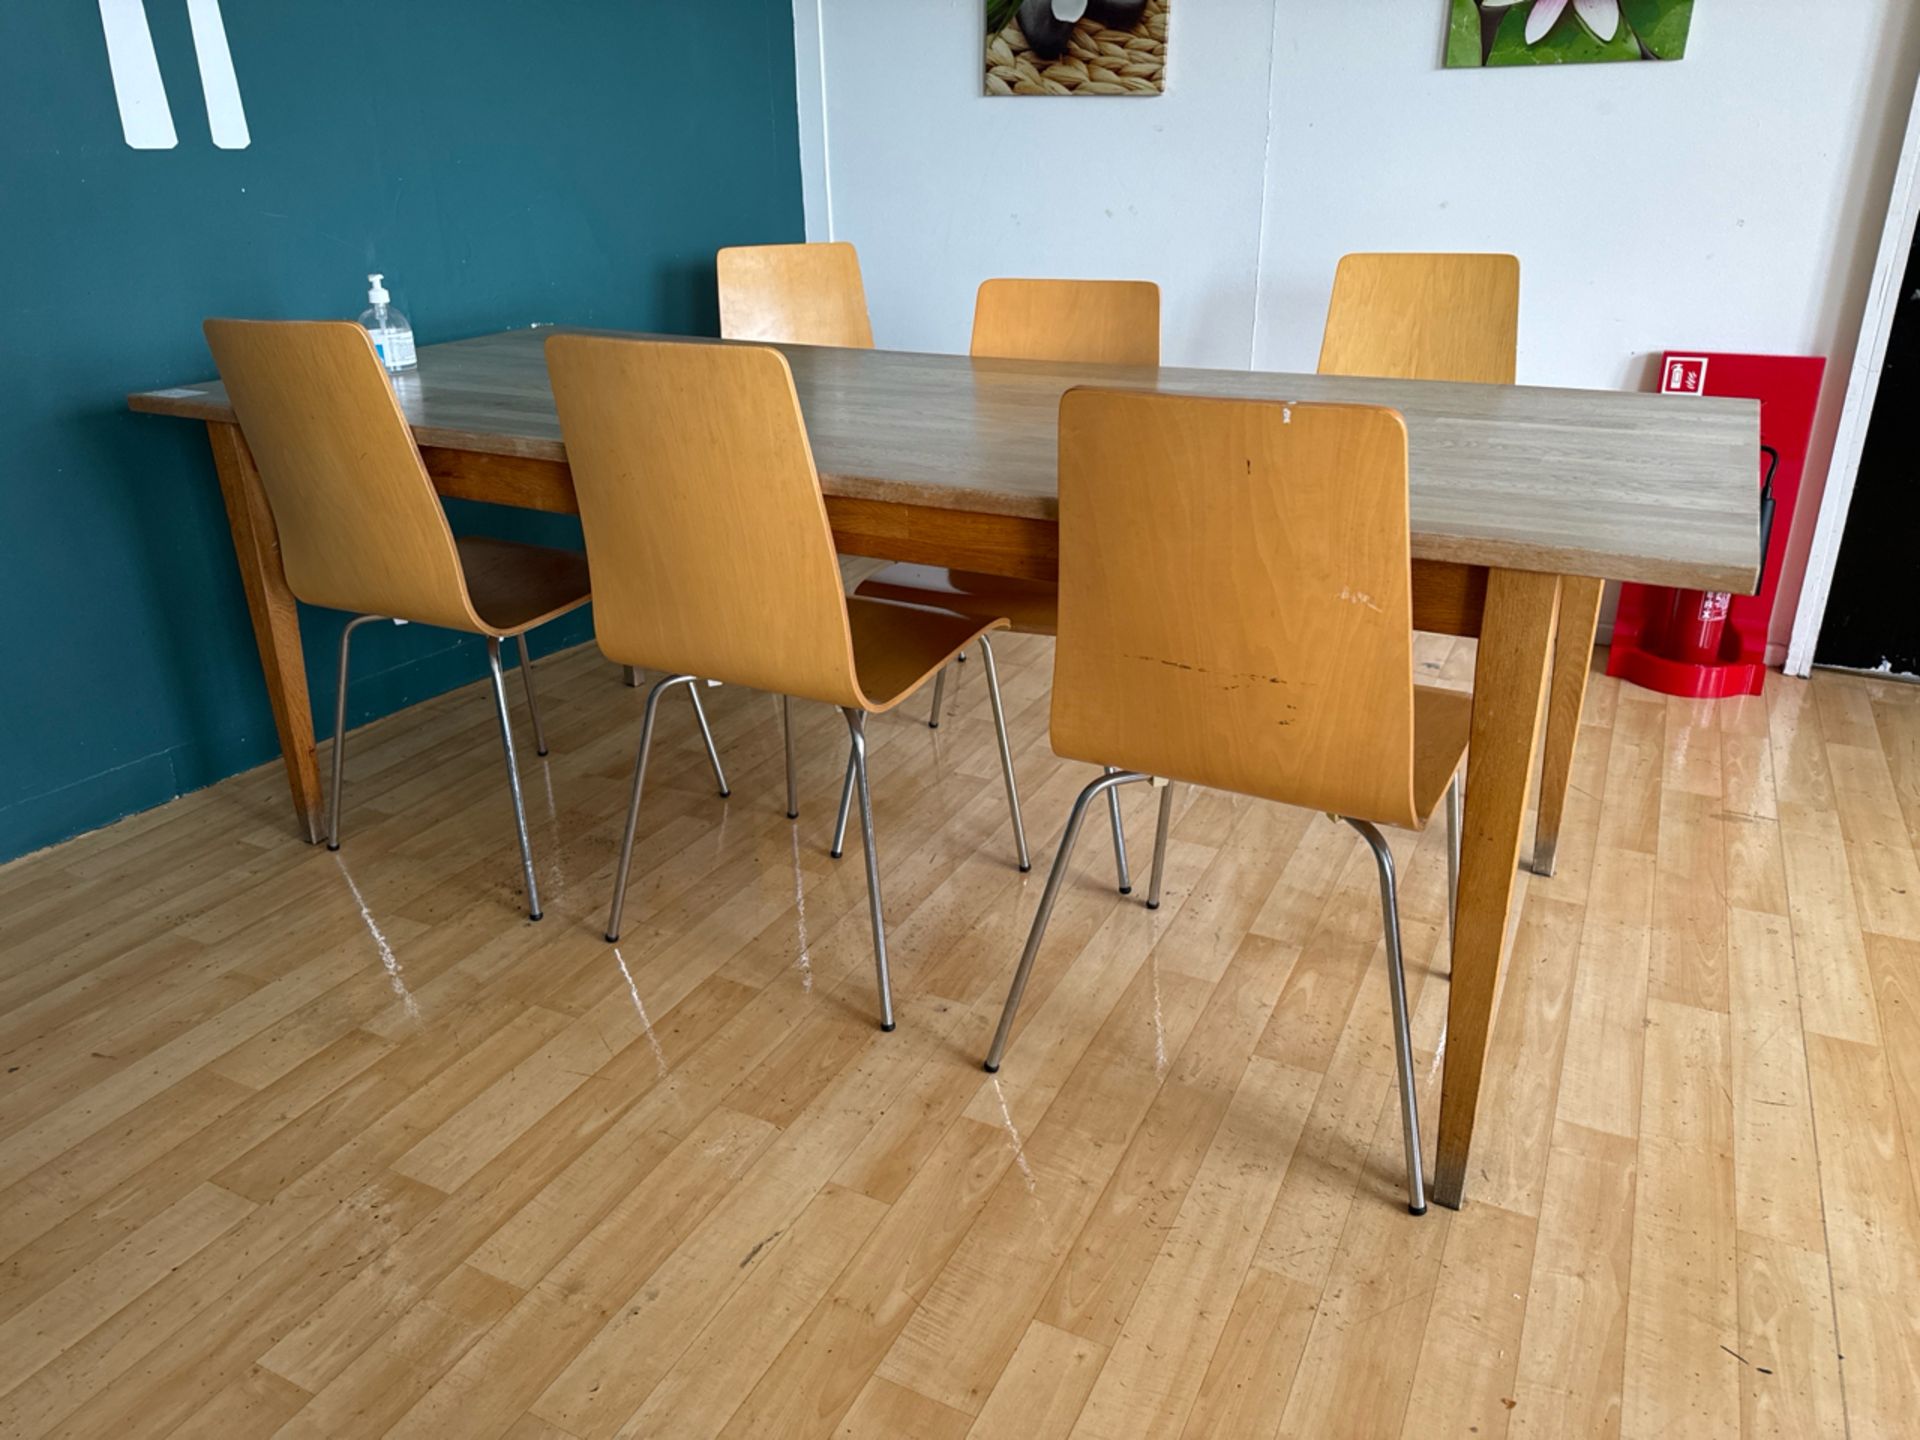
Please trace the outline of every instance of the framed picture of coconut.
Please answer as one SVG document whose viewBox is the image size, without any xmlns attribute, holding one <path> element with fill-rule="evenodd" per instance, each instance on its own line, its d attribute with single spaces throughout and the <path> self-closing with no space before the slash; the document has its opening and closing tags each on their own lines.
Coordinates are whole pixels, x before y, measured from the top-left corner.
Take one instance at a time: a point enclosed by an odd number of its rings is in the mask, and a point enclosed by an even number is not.
<svg viewBox="0 0 1920 1440">
<path fill-rule="evenodd" d="M 1165 91 L 1169 0 L 985 0 L 985 56 L 984 93 L 989 96 L 1151 96 Z"/>
<path fill-rule="evenodd" d="M 1445 62 L 1449 69 L 1615 61 L 1675 61 L 1685 56 L 1694 0 L 1448 0 L 1450 10 Z"/>
</svg>

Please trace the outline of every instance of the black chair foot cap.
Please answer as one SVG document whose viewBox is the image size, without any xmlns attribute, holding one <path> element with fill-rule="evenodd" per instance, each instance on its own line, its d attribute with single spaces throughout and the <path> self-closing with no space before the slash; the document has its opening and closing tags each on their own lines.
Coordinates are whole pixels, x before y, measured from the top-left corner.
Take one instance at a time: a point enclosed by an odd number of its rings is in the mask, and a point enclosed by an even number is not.
<svg viewBox="0 0 1920 1440">
<path fill-rule="evenodd" d="M 1031 863 L 1018 865 L 1018 868 L 1021 873 L 1029 873 L 1032 868 Z"/>
<path fill-rule="evenodd" d="M 617 934 L 608 931 L 604 937 L 607 942 L 611 944 L 617 944 L 619 938 Z"/>
<path fill-rule="evenodd" d="M 1145 908 L 1152 910 L 1157 910 L 1160 906 L 1160 901 L 1150 900 L 1145 902 Z"/>
<path fill-rule="evenodd" d="M 327 850 L 331 852 L 338 852 L 340 846 L 334 842 L 328 842 L 326 846 Z"/>
<path fill-rule="evenodd" d="M 937 721 L 930 721 L 927 728 L 936 730 L 940 727 Z"/>
<path fill-rule="evenodd" d="M 836 849 L 829 852 L 830 858 L 837 860 L 843 857 L 843 853 L 841 850 Z"/>
<path fill-rule="evenodd" d="M 542 912 L 535 911 L 529 914 L 529 922 L 539 922 L 543 917 Z"/>
<path fill-rule="evenodd" d="M 1408 1208 L 1411 1215 L 1418 1216 L 1423 1216 L 1427 1211 L 1427 1207 L 1423 1205 L 1417 1208 L 1409 1204 Z"/>
<path fill-rule="evenodd" d="M 729 789 L 722 789 L 718 791 L 719 798 L 729 798 L 731 793 Z"/>
<path fill-rule="evenodd" d="M 537 755 L 542 758 L 549 756 L 549 749 L 542 747 L 537 749 Z"/>
<path fill-rule="evenodd" d="M 786 812 L 786 818 L 793 820 L 798 818 L 798 812 L 790 810 L 791 811 Z"/>
<path fill-rule="evenodd" d="M 883 1032 L 893 1032 L 896 1028 L 895 1022 L 884 1022 L 880 1027 Z"/>
<path fill-rule="evenodd" d="M 983 1062 L 983 1068 L 987 1073 L 992 1074 L 998 1073 L 1000 1067 L 996 1064 L 989 1062 Z"/>
<path fill-rule="evenodd" d="M 1118 887 L 1118 893 L 1122 895 L 1128 895 L 1132 893 L 1132 888 L 1129 884 Z"/>
</svg>

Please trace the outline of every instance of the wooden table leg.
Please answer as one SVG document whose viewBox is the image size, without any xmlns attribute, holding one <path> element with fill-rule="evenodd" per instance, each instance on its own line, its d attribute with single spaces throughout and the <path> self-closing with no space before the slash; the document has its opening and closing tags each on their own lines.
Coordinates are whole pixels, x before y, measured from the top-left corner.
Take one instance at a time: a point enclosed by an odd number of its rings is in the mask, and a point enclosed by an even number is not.
<svg viewBox="0 0 1920 1440">
<path fill-rule="evenodd" d="M 1557 633 L 1549 701 L 1532 871 L 1546 878 L 1554 873 L 1557 845 L 1579 732 L 1604 586 L 1600 579 L 1570 576 L 1561 578 Z"/>
<path fill-rule="evenodd" d="M 1451 986 L 1433 1196 L 1439 1203 L 1456 1209 L 1461 1203 L 1509 915 L 1551 653 L 1559 578 L 1550 574 L 1497 570 L 1490 574 L 1475 671 Z"/>
<path fill-rule="evenodd" d="M 296 602 L 286 582 L 276 529 L 254 460 L 237 425 L 209 421 L 208 432 L 293 801 L 296 818 L 309 844 L 323 838 L 323 799 Z"/>
</svg>

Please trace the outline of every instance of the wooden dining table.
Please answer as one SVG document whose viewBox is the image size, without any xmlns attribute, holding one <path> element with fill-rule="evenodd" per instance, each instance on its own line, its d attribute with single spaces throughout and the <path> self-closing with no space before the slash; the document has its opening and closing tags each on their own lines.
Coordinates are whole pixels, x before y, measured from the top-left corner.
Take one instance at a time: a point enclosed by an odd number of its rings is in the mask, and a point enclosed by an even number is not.
<svg viewBox="0 0 1920 1440">
<path fill-rule="evenodd" d="M 1605 579 L 1750 594 L 1759 576 L 1758 405 L 1750 400 L 1164 367 L 1122 367 L 785 345 L 837 540 L 842 552 L 1044 580 L 1057 576 L 1056 421 L 1061 394 L 1076 385 L 1390 406 L 1403 414 L 1409 435 L 1413 622 L 1417 629 L 1478 639 L 1434 1192 L 1443 1205 L 1461 1204 L 1536 761 L 1540 786 L 1533 868 L 1551 872 Z M 436 489 L 446 496 L 567 514 L 577 507 L 544 362 L 545 326 L 426 347 L 394 385 Z M 223 387 L 213 381 L 134 394 L 132 409 L 206 423 L 300 829 L 311 843 L 322 836 L 324 807 L 300 633 L 265 492 Z"/>
</svg>

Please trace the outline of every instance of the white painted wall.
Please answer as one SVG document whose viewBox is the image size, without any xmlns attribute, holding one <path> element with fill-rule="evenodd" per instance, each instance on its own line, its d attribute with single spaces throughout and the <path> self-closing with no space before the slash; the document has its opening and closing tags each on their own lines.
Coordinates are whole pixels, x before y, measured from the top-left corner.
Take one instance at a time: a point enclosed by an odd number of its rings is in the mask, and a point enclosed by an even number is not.
<svg viewBox="0 0 1920 1440">
<path fill-rule="evenodd" d="M 851 239 L 859 249 L 878 344 L 892 348 L 964 352 L 979 280 L 998 275 L 1149 276 L 1165 287 L 1164 342 L 1169 358 L 1185 363 L 1245 367 L 1249 361 L 1268 119 L 1269 12 L 1251 0 L 1185 0 L 1200 22 L 1176 13 L 1176 93 L 1127 103 L 985 100 L 981 96 L 982 0 L 796 0 L 797 46 L 817 34 L 825 53 L 822 130 L 828 139 L 822 194 L 807 191 L 809 237 Z M 1227 10 L 1253 18 L 1222 25 Z M 802 88 L 802 134 L 811 128 Z"/>
<path fill-rule="evenodd" d="M 894 348 L 963 351 L 977 282 L 992 275 L 1138 276 L 1163 284 L 1165 353 L 1170 363 L 1311 369 L 1336 259 L 1359 249 L 1501 249 L 1523 257 L 1522 382 L 1645 388 L 1658 350 L 1671 347 L 1828 354 L 1830 388 L 1815 438 L 1813 479 L 1823 476 L 1920 57 L 1920 7 L 1911 0 L 1699 0 L 1688 59 L 1675 64 L 1465 72 L 1440 69 L 1445 0 L 1174 0 L 1168 95 L 1151 99 L 987 99 L 980 96 L 981 0 L 795 0 L 804 155 L 809 236 L 853 240 L 861 254 L 878 343 Z M 1784 594 L 1794 596 L 1816 494 L 1802 501 Z"/>
</svg>

